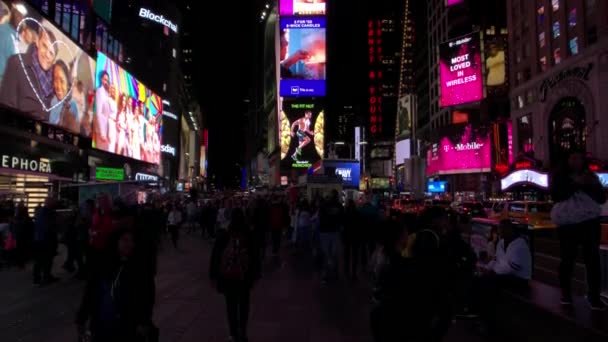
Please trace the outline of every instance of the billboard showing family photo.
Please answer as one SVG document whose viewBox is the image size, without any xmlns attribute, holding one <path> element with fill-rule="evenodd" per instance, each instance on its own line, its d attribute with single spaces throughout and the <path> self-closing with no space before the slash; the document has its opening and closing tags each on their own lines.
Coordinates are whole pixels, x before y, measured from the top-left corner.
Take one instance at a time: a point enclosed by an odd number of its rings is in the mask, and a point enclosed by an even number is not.
<svg viewBox="0 0 608 342">
<path fill-rule="evenodd" d="M 0 0 L 0 20 L 2 29 L 0 31 L 0 104 L 15 109 L 33 119 L 58 126 L 68 131 L 88 137 L 91 133 L 92 109 L 94 94 L 95 68 L 95 60 L 90 57 L 55 26 L 30 7 L 22 3 L 10 4 Z"/>
<path fill-rule="evenodd" d="M 481 57 L 480 36 L 478 31 L 470 34 L 442 43 L 439 50 L 440 58 L 441 107 L 450 106 L 471 102 L 478 101 L 483 98 L 483 79 L 482 75 L 483 67 Z"/>
<path fill-rule="evenodd" d="M 280 96 L 288 97 L 307 96 L 326 96 L 325 82 L 326 74 L 326 21 L 324 17 L 314 17 L 304 18 L 293 17 L 280 19 Z"/>
<path fill-rule="evenodd" d="M 95 95 L 95 115 L 93 121 L 93 147 L 108 152 L 117 154 L 150 163 L 158 164 L 160 162 L 161 146 L 162 110 L 162 99 L 101 52 L 98 52 L 96 75 L 97 75 Z"/>
</svg>

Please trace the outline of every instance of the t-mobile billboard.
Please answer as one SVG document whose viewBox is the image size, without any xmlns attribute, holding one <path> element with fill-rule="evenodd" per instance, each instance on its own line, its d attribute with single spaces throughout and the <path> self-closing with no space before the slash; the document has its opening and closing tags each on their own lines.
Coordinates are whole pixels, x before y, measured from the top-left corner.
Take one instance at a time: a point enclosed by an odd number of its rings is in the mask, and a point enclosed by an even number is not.
<svg viewBox="0 0 608 342">
<path fill-rule="evenodd" d="M 427 152 L 427 175 L 448 174 L 476 173 L 487 172 L 491 171 L 491 144 L 489 131 L 482 132 L 474 130 L 469 124 L 460 137 L 444 137 Z"/>
<path fill-rule="evenodd" d="M 444 107 L 482 100 L 483 96 L 482 65 L 480 47 L 480 37 L 478 31 L 446 42 L 440 45 L 440 72 L 441 94 L 441 106 Z"/>
</svg>

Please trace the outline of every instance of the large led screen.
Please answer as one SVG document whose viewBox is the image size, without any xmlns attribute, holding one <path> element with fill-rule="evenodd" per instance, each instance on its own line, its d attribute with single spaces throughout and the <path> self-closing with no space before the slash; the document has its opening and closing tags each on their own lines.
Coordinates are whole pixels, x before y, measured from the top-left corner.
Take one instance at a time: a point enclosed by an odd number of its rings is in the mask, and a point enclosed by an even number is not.
<svg viewBox="0 0 608 342">
<path fill-rule="evenodd" d="M 411 132 L 412 115 L 414 106 L 414 95 L 407 94 L 409 95 L 404 95 L 399 98 L 397 104 L 397 122 L 398 126 L 397 128 L 397 132 L 399 136 L 410 136 Z"/>
<path fill-rule="evenodd" d="M 326 15 L 326 0 L 280 0 L 279 11 L 280 9 L 280 15 L 288 16 L 309 15 Z"/>
<path fill-rule="evenodd" d="M 483 98 L 482 64 L 481 59 L 479 33 L 475 32 L 465 36 L 451 40 L 440 45 L 440 62 L 441 106 L 443 107 L 478 101 Z"/>
<path fill-rule="evenodd" d="M 22 3 L 18 5 L 8 5 L 0 0 L 0 10 L 4 11 L 0 33 L 0 104 L 17 110 L 31 118 L 58 126 L 71 132 L 89 137 L 91 131 L 92 101 L 94 90 L 95 61 L 91 58 L 50 22 L 30 7 Z"/>
<path fill-rule="evenodd" d="M 324 113 L 322 108 L 317 103 L 304 101 L 289 102 L 283 101 L 283 109 L 280 116 L 279 132 L 281 151 L 281 164 L 284 169 L 292 168 L 307 169 L 309 168 L 323 157 L 324 151 Z"/>
<path fill-rule="evenodd" d="M 326 170 L 329 168 L 335 169 L 335 175 L 342 177 L 343 182 L 343 186 L 349 188 L 359 188 L 360 184 L 360 163 L 358 162 L 330 160 L 323 160 L 323 166 Z"/>
<path fill-rule="evenodd" d="M 427 153 L 427 175 L 448 174 L 479 173 L 491 171 L 491 145 L 489 132 L 482 132 L 474 130 L 469 124 L 460 136 L 456 137 L 443 137 L 438 144 L 433 144 L 431 149 Z"/>
<path fill-rule="evenodd" d="M 288 97 L 309 96 L 324 96 L 326 92 L 325 80 L 326 76 L 326 21 L 324 17 L 316 17 L 302 18 L 293 17 L 280 19 L 280 96 Z"/>
<path fill-rule="evenodd" d="M 108 152 L 155 164 L 160 163 L 161 141 L 160 135 L 162 123 L 162 99 L 101 52 L 98 52 L 96 73 L 97 77 L 95 95 L 95 114 L 93 122 L 93 147 Z"/>
</svg>

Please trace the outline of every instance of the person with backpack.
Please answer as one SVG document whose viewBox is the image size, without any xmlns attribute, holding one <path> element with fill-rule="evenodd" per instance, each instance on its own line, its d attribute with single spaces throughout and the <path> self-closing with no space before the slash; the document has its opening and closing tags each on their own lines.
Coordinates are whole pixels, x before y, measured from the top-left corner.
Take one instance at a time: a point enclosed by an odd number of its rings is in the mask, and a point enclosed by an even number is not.
<svg viewBox="0 0 608 342">
<path fill-rule="evenodd" d="M 260 277 L 261 262 L 255 236 L 248 228 L 244 213 L 241 209 L 233 209 L 232 218 L 227 231 L 221 231 L 217 238 L 212 251 L 209 273 L 210 280 L 214 287 L 225 296 L 230 335 L 230 340 L 234 342 L 247 342 L 247 324 L 250 306 L 250 293 L 255 283 Z"/>
</svg>

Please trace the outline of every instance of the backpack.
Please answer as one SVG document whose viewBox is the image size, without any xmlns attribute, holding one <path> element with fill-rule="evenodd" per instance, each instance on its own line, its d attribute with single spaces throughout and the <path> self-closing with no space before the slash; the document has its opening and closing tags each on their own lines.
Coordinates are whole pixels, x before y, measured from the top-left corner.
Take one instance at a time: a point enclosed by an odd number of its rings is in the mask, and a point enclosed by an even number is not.
<svg viewBox="0 0 608 342">
<path fill-rule="evenodd" d="M 249 262 L 249 258 L 248 251 L 244 236 L 235 234 L 235 235 L 230 236 L 227 246 L 222 256 L 220 267 L 220 274 L 226 279 L 244 281 L 248 270 Z"/>
</svg>

